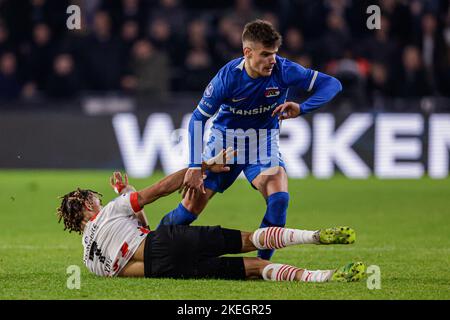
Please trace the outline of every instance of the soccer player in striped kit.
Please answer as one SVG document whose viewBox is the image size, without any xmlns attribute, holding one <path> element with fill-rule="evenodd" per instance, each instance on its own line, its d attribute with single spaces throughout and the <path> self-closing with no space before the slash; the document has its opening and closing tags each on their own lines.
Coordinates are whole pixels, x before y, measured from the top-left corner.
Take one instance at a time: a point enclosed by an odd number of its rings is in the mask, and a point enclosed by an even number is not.
<svg viewBox="0 0 450 320">
<path fill-rule="evenodd" d="M 276 55 L 283 39 L 268 21 L 257 20 L 246 24 L 242 36 L 244 56 L 231 61 L 222 68 L 208 85 L 197 107 L 194 111 L 189 125 L 190 163 L 183 184 L 188 187 L 188 192 L 177 208 L 165 215 L 160 225 L 190 225 L 204 209 L 209 201 L 217 192 L 222 193 L 231 186 L 242 171 L 253 188 L 257 189 L 266 201 L 267 209 L 260 225 L 261 228 L 273 226 L 285 227 L 289 199 L 288 181 L 284 163 L 278 148 L 280 121 L 310 113 L 329 101 L 342 89 L 341 83 L 335 78 L 314 70 L 307 69 L 298 64 Z M 205 181 L 200 171 L 202 160 L 209 159 L 221 150 L 230 146 L 237 150 L 243 158 L 230 166 L 231 170 L 224 173 L 207 172 Z M 288 89 L 292 87 L 313 93 L 308 99 L 300 104 L 287 100 Z M 211 134 L 203 151 L 203 132 L 207 119 L 213 119 Z M 273 249 L 258 251 L 258 257 L 269 260 L 273 253 Z M 246 133 L 256 135 L 262 132 L 266 132 L 265 138 L 257 137 L 260 141 L 245 137 Z M 245 145 L 239 147 L 236 139 L 245 139 Z M 245 135 L 237 134 L 239 129 Z"/>
<path fill-rule="evenodd" d="M 120 195 L 105 206 L 101 205 L 100 194 L 92 190 L 78 189 L 63 196 L 57 215 L 64 221 L 65 229 L 82 234 L 82 244 L 84 248 L 84 263 L 92 273 L 101 276 L 176 278 L 209 278 L 241 280 L 262 278 L 266 280 L 316 282 L 338 281 L 343 282 L 357 281 L 365 277 L 365 266 L 362 262 L 351 263 L 337 269 L 321 270 L 309 270 L 285 264 L 273 263 L 260 258 L 244 257 L 222 257 L 222 255 L 248 252 L 259 249 L 278 249 L 293 245 L 312 244 L 352 244 L 355 240 L 355 232 L 344 234 L 340 231 L 352 229 L 345 227 L 341 227 L 312 231 L 274 227 L 260 228 L 253 232 L 247 232 L 223 228 L 219 226 L 204 226 L 162 225 L 154 231 L 150 231 L 143 207 L 180 189 L 187 169 L 183 169 L 140 191 L 136 191 L 119 172 L 115 172 L 111 178 L 111 185 Z M 203 168 L 218 172 L 228 171 L 224 165 L 213 165 L 211 163 Z"/>
</svg>

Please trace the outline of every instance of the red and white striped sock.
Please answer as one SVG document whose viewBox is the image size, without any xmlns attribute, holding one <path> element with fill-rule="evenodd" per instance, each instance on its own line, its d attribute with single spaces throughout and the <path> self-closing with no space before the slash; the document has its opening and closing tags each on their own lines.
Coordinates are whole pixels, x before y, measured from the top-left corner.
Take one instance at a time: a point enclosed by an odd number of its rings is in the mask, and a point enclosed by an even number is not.
<svg viewBox="0 0 450 320">
<path fill-rule="evenodd" d="M 305 269 L 301 277 L 301 281 L 306 282 L 326 282 L 330 279 L 334 272 L 334 270 L 317 270 L 313 271 Z"/>
<path fill-rule="evenodd" d="M 252 241 L 256 248 L 261 249 L 279 249 L 287 246 L 299 244 L 317 244 L 319 239 L 315 236 L 316 231 L 301 230 L 277 227 L 269 227 L 267 228 L 262 228 L 258 229 L 254 232 L 252 237 Z M 263 242 L 261 245 L 261 234 L 263 234 Z"/>
<path fill-rule="evenodd" d="M 262 276 L 264 280 L 279 281 L 292 281 L 296 280 L 296 276 L 297 272 L 303 270 L 289 265 L 283 264 L 269 264 L 263 269 Z M 271 271 L 271 272 L 270 276 L 268 275 L 269 271 Z"/>
</svg>

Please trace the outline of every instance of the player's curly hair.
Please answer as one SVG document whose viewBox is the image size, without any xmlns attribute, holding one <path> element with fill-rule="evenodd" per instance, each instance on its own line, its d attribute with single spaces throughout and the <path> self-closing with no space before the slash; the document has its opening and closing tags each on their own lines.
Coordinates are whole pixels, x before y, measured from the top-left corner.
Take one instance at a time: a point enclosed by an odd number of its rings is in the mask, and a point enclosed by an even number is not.
<svg viewBox="0 0 450 320">
<path fill-rule="evenodd" d="M 282 37 L 280 33 L 276 31 L 274 27 L 270 22 L 263 20 L 258 19 L 248 23 L 245 25 L 242 36 L 242 40 L 243 42 L 247 41 L 263 43 L 264 47 L 273 47 L 277 46 L 277 47 L 281 46 L 282 41 Z"/>
<path fill-rule="evenodd" d="M 77 188 L 77 190 L 71 192 L 59 198 L 62 199 L 60 207 L 57 210 L 58 224 L 63 218 L 64 224 L 64 230 L 74 231 L 80 234 L 82 233 L 81 224 L 83 217 L 83 210 L 85 201 L 90 200 L 93 195 L 102 196 L 102 194 L 92 190 L 87 189 L 83 189 Z"/>
</svg>

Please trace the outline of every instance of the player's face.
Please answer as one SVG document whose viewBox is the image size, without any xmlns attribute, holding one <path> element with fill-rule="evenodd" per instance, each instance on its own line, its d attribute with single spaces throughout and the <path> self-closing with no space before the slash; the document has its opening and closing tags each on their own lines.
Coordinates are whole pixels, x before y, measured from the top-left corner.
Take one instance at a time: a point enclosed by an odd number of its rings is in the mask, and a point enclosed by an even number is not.
<svg viewBox="0 0 450 320">
<path fill-rule="evenodd" d="M 101 202 L 100 198 L 99 197 L 95 195 L 91 195 L 91 196 L 88 202 L 87 200 L 87 205 L 88 209 L 89 209 L 94 212 L 98 212 L 102 209 Z"/>
<path fill-rule="evenodd" d="M 276 63 L 276 55 L 278 51 L 278 47 L 265 47 L 260 43 L 251 43 L 244 48 L 244 53 L 245 57 L 248 62 L 248 66 L 253 74 L 253 75 L 266 77 L 270 76 Z"/>
</svg>

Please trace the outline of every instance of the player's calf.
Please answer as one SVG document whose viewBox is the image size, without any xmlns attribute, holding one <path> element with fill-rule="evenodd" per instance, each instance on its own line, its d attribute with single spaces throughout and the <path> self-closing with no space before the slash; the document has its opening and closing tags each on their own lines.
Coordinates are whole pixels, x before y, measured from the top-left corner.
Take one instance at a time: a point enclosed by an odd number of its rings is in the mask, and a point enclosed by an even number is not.
<svg viewBox="0 0 450 320">
<path fill-rule="evenodd" d="M 274 227 L 284 227 L 286 220 L 287 211 L 289 200 L 289 193 L 285 192 L 276 192 L 267 197 L 267 209 L 265 215 L 261 224 L 259 228 Z M 258 256 L 266 260 L 270 260 L 274 252 L 274 249 L 270 249 L 266 250 L 258 250 Z"/>
<path fill-rule="evenodd" d="M 283 248 L 287 246 L 299 244 L 318 244 L 319 240 L 318 233 L 315 231 L 302 230 L 285 228 L 277 227 L 269 227 L 267 228 L 261 228 L 252 233 L 251 240 L 254 246 L 258 249 L 278 249 Z"/>
<path fill-rule="evenodd" d="M 290 245 L 307 244 L 349 244 L 354 243 L 356 236 L 355 231 L 349 227 L 338 227 L 318 230 L 314 231 L 275 227 L 270 227 L 266 228 L 261 228 L 252 233 L 250 237 L 250 240 L 255 247 L 260 250 L 265 249 L 280 249 Z"/>
</svg>

